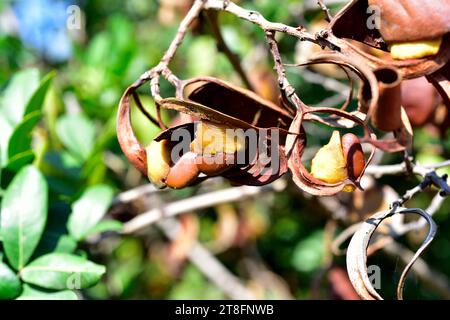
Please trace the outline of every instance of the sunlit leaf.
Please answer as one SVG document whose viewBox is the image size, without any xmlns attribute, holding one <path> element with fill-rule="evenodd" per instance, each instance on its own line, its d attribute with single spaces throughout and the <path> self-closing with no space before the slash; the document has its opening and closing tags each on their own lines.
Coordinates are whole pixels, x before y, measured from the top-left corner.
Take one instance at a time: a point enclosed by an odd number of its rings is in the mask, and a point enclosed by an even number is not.
<svg viewBox="0 0 450 320">
<path fill-rule="evenodd" d="M 25 107 L 24 116 L 25 116 L 31 113 L 42 110 L 42 109 L 46 95 L 50 85 L 53 78 L 56 74 L 56 72 L 51 72 L 45 76 L 41 81 L 38 87 L 29 100 L 26 106 Z"/>
<path fill-rule="evenodd" d="M 18 172 L 20 169 L 34 161 L 35 157 L 35 153 L 31 150 L 27 150 L 27 151 L 14 155 L 8 162 L 6 168 L 12 171 Z"/>
<path fill-rule="evenodd" d="M 16 269 L 21 269 L 27 262 L 33 253 L 42 235 L 47 219 L 47 185 L 45 179 L 37 169 L 32 166 L 27 166 L 20 171 L 14 178 L 8 187 L 4 195 L 1 208 L 0 225 L 2 232 L 4 250 L 10 264 Z"/>
<path fill-rule="evenodd" d="M 12 299 L 16 297 L 20 294 L 21 288 L 21 284 L 19 279 L 15 273 L 7 265 L 0 261 L 0 299 Z"/>
<path fill-rule="evenodd" d="M 70 290 L 56 291 L 57 292 L 35 288 L 24 283 L 22 294 L 15 300 L 78 300 L 78 297 L 76 293 Z"/>
<path fill-rule="evenodd" d="M 78 256 L 62 253 L 51 253 L 38 258 L 26 266 L 21 273 L 21 277 L 25 282 L 49 289 L 61 290 L 70 289 L 81 289 L 89 287 L 97 283 L 105 272 L 105 267 L 94 263 Z"/>
<path fill-rule="evenodd" d="M 15 128 L 10 138 L 8 148 L 8 157 L 11 158 L 18 154 L 26 151 L 31 148 L 31 139 L 32 141 L 31 133 L 34 128 L 42 117 L 41 111 L 35 111 L 25 116 L 21 123 Z"/>
<path fill-rule="evenodd" d="M 15 74 L 3 94 L 0 105 L 0 111 L 6 118 L 10 124 L 15 125 L 21 121 L 28 103 L 33 94 L 39 85 L 39 71 L 36 69 L 25 69 L 27 70 L 20 71 Z"/>
<path fill-rule="evenodd" d="M 83 239 L 92 228 L 95 227 L 105 214 L 111 203 L 113 196 L 113 192 L 110 186 L 104 185 L 99 185 L 88 188 L 79 199 L 72 205 L 72 213 L 69 219 L 67 226 L 70 234 L 77 240 Z"/>
<path fill-rule="evenodd" d="M 95 127 L 91 120 L 85 116 L 80 114 L 74 115 L 65 115 L 59 118 L 56 124 L 56 131 L 63 145 L 75 156 L 80 160 L 84 161 L 88 159 L 93 149 L 95 138 Z"/>
</svg>

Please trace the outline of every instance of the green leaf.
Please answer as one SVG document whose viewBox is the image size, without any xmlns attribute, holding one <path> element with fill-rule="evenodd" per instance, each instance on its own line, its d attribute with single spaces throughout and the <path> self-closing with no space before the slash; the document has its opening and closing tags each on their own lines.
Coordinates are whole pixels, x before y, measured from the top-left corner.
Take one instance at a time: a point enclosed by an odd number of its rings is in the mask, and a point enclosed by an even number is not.
<svg viewBox="0 0 450 320">
<path fill-rule="evenodd" d="M 0 262 L 0 299 L 14 299 L 20 294 L 21 290 L 21 285 L 20 280 L 14 272 L 4 263 Z"/>
<path fill-rule="evenodd" d="M 121 231 L 123 227 L 122 223 L 116 220 L 104 220 L 99 222 L 99 223 L 89 230 L 86 236 L 106 232 L 117 231 Z"/>
<path fill-rule="evenodd" d="M 31 139 L 32 141 L 31 133 L 34 128 L 42 118 L 42 113 L 39 111 L 35 111 L 25 116 L 23 120 L 14 130 L 9 140 L 8 149 L 8 157 L 11 158 L 20 153 L 27 151 L 31 148 Z"/>
<path fill-rule="evenodd" d="M 6 167 L 8 169 L 12 171 L 16 172 L 23 168 L 25 166 L 33 162 L 35 158 L 35 153 L 31 150 L 29 150 L 15 155 L 10 159 Z"/>
<path fill-rule="evenodd" d="M 13 131 L 13 127 L 7 120 L 5 116 L 1 113 L 0 114 L 0 129 L 1 127 L 0 134 L 0 162 L 2 167 L 6 166 L 8 158 L 8 143 L 11 135 Z"/>
<path fill-rule="evenodd" d="M 35 260 L 25 267 L 21 272 L 21 277 L 25 282 L 49 289 L 61 290 L 70 289 L 82 289 L 90 287 L 96 284 L 105 272 L 105 267 L 94 263 L 78 256 L 64 253 L 52 253 L 43 256 Z"/>
<path fill-rule="evenodd" d="M 41 110 L 51 81 L 55 74 L 54 72 L 49 73 L 39 84 L 39 73 L 34 68 L 17 73 L 13 78 L 10 84 L 5 91 L 3 98 L 0 105 L 0 128 L 2 128 L 0 135 L 0 161 L 5 166 L 9 157 L 10 161 L 16 154 L 30 150 L 31 139 L 30 134 L 32 130 L 42 117 Z M 21 166 L 14 165 L 16 169 Z M 28 155 L 27 159 L 31 159 Z"/>
<path fill-rule="evenodd" d="M 0 112 L 4 115 L 11 125 L 15 126 L 17 124 L 21 121 L 28 103 L 33 94 L 39 85 L 39 71 L 33 68 L 17 72 L 13 77 L 3 95 L 0 106 Z"/>
<path fill-rule="evenodd" d="M 72 253 L 76 250 L 77 246 L 77 243 L 75 239 L 68 235 L 62 235 L 58 240 L 58 241 L 54 250 L 54 252 L 63 253 Z"/>
<path fill-rule="evenodd" d="M 113 192 L 112 188 L 106 185 L 96 185 L 88 188 L 76 202 L 72 205 L 72 214 L 70 215 L 67 227 L 71 236 L 78 241 L 84 238 L 90 230 L 96 226 L 106 213 L 113 199 Z"/>
<path fill-rule="evenodd" d="M 78 300 L 78 297 L 76 293 L 70 290 L 66 290 L 54 292 L 49 291 L 35 288 L 24 283 L 24 287 L 22 293 L 16 300 Z"/>
<path fill-rule="evenodd" d="M 4 195 L 1 208 L 0 227 L 2 231 L 4 251 L 11 265 L 16 269 L 20 270 L 27 262 L 33 253 L 43 233 L 47 218 L 47 197 L 48 195 L 47 184 L 41 173 L 34 166 L 27 166 L 20 171 L 14 178 L 8 187 Z"/>
<path fill-rule="evenodd" d="M 53 72 L 48 73 L 41 81 L 39 86 L 33 94 L 29 100 L 25 108 L 24 116 L 37 111 L 41 111 L 44 103 L 47 92 L 50 86 L 51 82 L 53 78 L 56 74 L 57 73 L 53 71 Z"/>
<path fill-rule="evenodd" d="M 90 119 L 80 114 L 74 115 L 65 115 L 59 118 L 56 124 L 56 131 L 60 140 L 69 151 L 81 161 L 86 161 L 93 150 L 95 138 L 95 129 L 94 125 Z"/>
</svg>

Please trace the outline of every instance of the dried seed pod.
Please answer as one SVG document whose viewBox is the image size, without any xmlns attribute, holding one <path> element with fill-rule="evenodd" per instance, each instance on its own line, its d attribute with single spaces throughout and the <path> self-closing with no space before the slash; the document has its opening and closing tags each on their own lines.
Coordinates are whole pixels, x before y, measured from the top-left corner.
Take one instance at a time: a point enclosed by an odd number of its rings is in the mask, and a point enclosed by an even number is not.
<svg viewBox="0 0 450 320">
<path fill-rule="evenodd" d="M 354 233 L 347 249 L 346 260 L 348 274 L 354 288 L 361 297 L 366 300 L 381 300 L 383 299 L 375 289 L 370 280 L 368 274 L 367 262 L 368 248 L 372 238 L 376 230 L 379 226 L 381 222 L 394 214 L 416 214 L 425 219 L 429 226 L 427 236 L 412 258 L 403 270 L 397 288 L 397 299 L 403 299 L 403 289 L 406 277 L 411 268 L 423 252 L 433 240 L 436 233 L 436 225 L 432 218 L 428 213 L 421 209 L 415 208 L 403 208 L 399 207 L 392 210 L 383 211 L 375 213 L 368 219 L 362 223 L 358 230 Z"/>
<path fill-rule="evenodd" d="M 450 32 L 450 6 L 448 0 L 442 1 L 404 0 L 368 0 L 368 6 L 376 6 L 380 13 L 380 32 L 384 40 L 389 43 L 408 42 L 420 41 L 430 39 L 437 38 L 449 32 Z"/>
<path fill-rule="evenodd" d="M 316 154 L 312 160 L 311 171 L 311 175 L 318 179 L 327 183 L 334 184 L 343 182 L 348 179 L 352 181 L 356 181 L 363 171 L 365 167 L 365 160 L 359 138 L 352 134 L 346 134 L 341 138 L 339 131 L 333 131 L 333 133 L 328 144 L 322 147 Z M 351 192 L 355 189 L 353 185 L 346 185 L 343 189 L 343 191 Z"/>
<path fill-rule="evenodd" d="M 153 184 L 159 188 L 163 188 L 167 185 L 165 184 L 166 178 L 169 173 L 171 163 L 170 152 L 168 145 L 168 140 L 164 139 L 160 141 L 152 141 L 146 149 L 147 159 L 147 169 L 148 177 Z"/>
<path fill-rule="evenodd" d="M 194 182 L 197 178 L 200 172 L 197 166 L 196 159 L 197 155 L 192 152 L 187 152 L 181 156 L 179 160 L 171 167 L 168 174 L 166 178 L 166 183 L 170 188 L 179 189 L 188 186 Z"/>
<path fill-rule="evenodd" d="M 391 66 L 399 69 L 399 72 L 406 80 L 431 74 L 445 65 L 450 60 L 450 43 L 449 39 L 450 23 L 450 6 L 446 4 L 442 5 L 440 1 L 404 0 L 393 1 L 389 0 L 352 0 L 338 12 L 330 23 L 329 28 L 333 34 L 329 37 L 330 41 L 346 43 L 341 46 L 341 52 L 356 59 L 362 59 L 370 68 L 375 69 L 387 66 Z M 389 45 L 394 45 L 394 59 L 398 51 L 398 57 L 409 58 L 405 60 L 395 60 L 390 57 L 376 57 L 361 50 L 348 41 L 342 39 L 352 39 L 389 52 Z M 409 49 L 405 51 L 406 47 L 413 48 L 415 52 L 412 56 Z M 442 44 L 438 46 L 439 40 L 442 36 Z M 426 43 L 432 39 L 436 43 Z"/>
<path fill-rule="evenodd" d="M 378 81 L 379 93 L 379 97 L 377 106 L 374 111 L 372 121 L 375 127 L 384 131 L 393 131 L 402 127 L 401 112 L 401 80 L 403 80 L 395 68 L 384 68 L 382 69 L 375 70 L 375 75 Z"/>
</svg>

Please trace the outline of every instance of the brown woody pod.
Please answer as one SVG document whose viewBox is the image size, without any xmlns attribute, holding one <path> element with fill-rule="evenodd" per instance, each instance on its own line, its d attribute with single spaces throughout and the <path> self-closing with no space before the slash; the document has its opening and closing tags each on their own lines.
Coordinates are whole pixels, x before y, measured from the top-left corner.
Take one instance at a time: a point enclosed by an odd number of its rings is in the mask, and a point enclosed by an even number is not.
<svg viewBox="0 0 450 320">
<path fill-rule="evenodd" d="M 372 121 L 375 127 L 384 131 L 393 131 L 402 127 L 401 110 L 401 77 L 395 69 L 391 68 L 382 68 L 384 69 L 379 69 L 374 72 L 378 81 L 379 93 L 379 97 L 377 106 L 374 111 Z"/>
<path fill-rule="evenodd" d="M 450 32 L 450 0 L 445 0 L 439 1 L 435 0 L 431 1 L 421 0 L 368 0 L 368 4 L 379 8 L 380 16 L 380 32 L 386 42 L 398 42 L 415 41 L 436 38 Z"/>
<path fill-rule="evenodd" d="M 414 41 L 436 38 L 450 32 L 450 4 L 448 0 L 438 1 L 410 0 L 353 0 L 340 10 L 333 20 L 330 26 L 333 32 L 337 37 L 353 39 L 381 49 L 387 50 L 386 43 Z M 369 28 L 367 22 L 379 13 L 380 21 L 380 29 L 374 28 Z M 374 9 L 370 11 L 369 6 Z"/>
<path fill-rule="evenodd" d="M 373 11 L 369 10 L 369 0 L 353 0 L 338 12 L 330 23 L 329 28 L 333 33 L 327 37 L 339 47 L 342 54 L 363 60 L 373 70 L 387 66 L 396 67 L 403 78 L 409 79 L 431 74 L 444 66 L 450 60 L 450 7 L 449 0 L 441 1 L 405 0 L 394 1 L 390 0 L 371 0 L 370 4 L 378 7 L 373 7 Z M 437 54 L 415 59 L 393 60 L 390 56 L 381 58 L 372 55 L 365 52 L 345 39 L 352 39 L 383 50 L 388 51 L 388 44 L 415 41 L 428 40 L 443 37 L 439 52 Z M 377 12 L 381 14 L 380 31 L 375 27 L 369 28 L 367 22 L 371 19 L 376 19 Z"/>
</svg>

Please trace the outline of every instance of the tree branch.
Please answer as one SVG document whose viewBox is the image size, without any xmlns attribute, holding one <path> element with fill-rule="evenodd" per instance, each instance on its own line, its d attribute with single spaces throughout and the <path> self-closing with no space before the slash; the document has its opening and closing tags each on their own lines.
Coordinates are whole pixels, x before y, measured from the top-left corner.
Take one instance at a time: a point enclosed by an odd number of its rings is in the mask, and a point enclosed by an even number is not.
<svg viewBox="0 0 450 320">
<path fill-rule="evenodd" d="M 255 299 L 253 293 L 249 291 L 241 281 L 241 280 L 234 275 L 204 247 L 196 241 L 192 246 L 188 253 L 188 258 L 206 277 L 229 297 L 235 300 L 251 300 Z M 179 228 L 180 230 L 179 222 L 173 218 L 167 218 L 157 222 L 158 227 L 160 228 L 169 239 L 173 240 L 177 239 Z"/>
<path fill-rule="evenodd" d="M 254 197 L 268 191 L 278 191 L 284 187 L 284 183 L 279 180 L 276 182 L 281 182 L 281 187 L 279 183 L 274 183 L 261 187 L 245 186 L 235 187 L 203 194 L 166 204 L 158 208 L 154 208 L 138 216 L 124 224 L 123 232 L 121 233 L 128 234 L 137 232 L 150 226 L 160 220 L 175 216 L 186 212 L 198 210 L 214 206 L 219 204 L 236 201 L 240 201 Z"/>
</svg>

